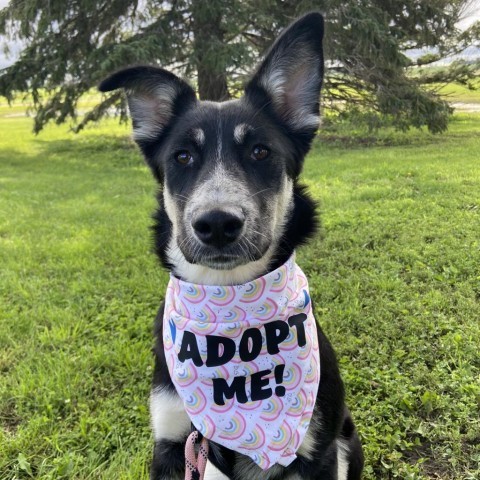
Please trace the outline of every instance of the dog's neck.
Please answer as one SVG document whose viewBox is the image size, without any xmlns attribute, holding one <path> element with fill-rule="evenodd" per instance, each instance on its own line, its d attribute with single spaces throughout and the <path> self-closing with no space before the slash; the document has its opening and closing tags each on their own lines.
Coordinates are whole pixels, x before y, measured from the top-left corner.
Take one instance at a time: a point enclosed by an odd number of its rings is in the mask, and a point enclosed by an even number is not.
<svg viewBox="0 0 480 480">
<path fill-rule="evenodd" d="M 162 197 L 158 196 L 160 207 L 155 216 L 154 235 L 156 252 L 165 267 L 177 277 L 191 283 L 210 285 L 238 285 L 253 280 L 274 270 L 287 261 L 297 247 L 303 244 L 315 233 L 317 225 L 317 219 L 315 211 L 316 205 L 306 192 L 305 187 L 294 184 L 293 206 L 283 231 L 268 249 L 264 256 L 258 260 L 244 264 L 229 270 L 220 270 L 197 264 L 193 264 L 187 261 L 178 246 L 172 232 L 172 225 L 164 209 Z"/>
</svg>

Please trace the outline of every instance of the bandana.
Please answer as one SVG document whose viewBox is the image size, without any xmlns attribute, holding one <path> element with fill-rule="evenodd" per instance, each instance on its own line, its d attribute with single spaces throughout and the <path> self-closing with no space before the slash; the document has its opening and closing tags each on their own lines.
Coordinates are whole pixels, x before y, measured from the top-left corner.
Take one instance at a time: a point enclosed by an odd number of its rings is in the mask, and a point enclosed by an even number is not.
<svg viewBox="0 0 480 480">
<path fill-rule="evenodd" d="M 320 364 L 316 324 L 312 312 L 307 279 L 292 256 L 286 263 L 268 274 L 245 284 L 230 286 L 213 286 L 188 283 L 171 276 L 166 295 L 163 332 L 165 353 L 171 378 L 193 424 L 204 437 L 228 448 L 248 456 L 265 471 L 276 463 L 287 467 L 296 457 L 296 453 L 304 438 L 312 416 L 320 378 Z"/>
</svg>

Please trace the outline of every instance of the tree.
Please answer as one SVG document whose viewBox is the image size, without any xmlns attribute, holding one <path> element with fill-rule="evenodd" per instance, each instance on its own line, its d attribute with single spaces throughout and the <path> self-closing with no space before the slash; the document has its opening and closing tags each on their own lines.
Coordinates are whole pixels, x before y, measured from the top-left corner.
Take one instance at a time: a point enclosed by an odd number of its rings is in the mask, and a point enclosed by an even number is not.
<svg viewBox="0 0 480 480">
<path fill-rule="evenodd" d="M 11 66 L 0 72 L 0 94 L 11 100 L 19 91 L 31 96 L 36 114 L 33 131 L 38 132 L 50 121 L 60 123 L 73 118 L 77 132 L 90 121 L 99 119 L 115 106 L 125 119 L 126 105 L 119 93 L 105 97 L 83 117 L 79 115 L 76 107 L 81 96 L 114 70 L 132 64 L 158 64 L 195 81 L 202 99 L 223 100 L 237 93 L 248 71 L 282 28 L 299 15 L 314 8 L 326 12 L 327 27 L 326 44 L 327 64 L 323 104 L 331 109 L 362 108 L 386 116 L 399 128 L 427 126 L 433 132 L 446 130 L 450 108 L 434 90 L 424 87 L 435 82 L 458 81 L 469 86 L 476 75 L 476 66 L 461 61 L 440 69 L 429 69 L 411 76 L 411 70 L 461 51 L 480 39 L 480 27 L 477 23 L 465 32 L 458 31 L 456 24 L 472 0 L 300 0 L 175 0 L 159 2 L 154 0 L 13 0 L 0 13 L 0 33 L 23 40 L 26 46 L 19 59 Z M 407 49 L 435 47 L 436 51 L 413 62 L 404 54 Z"/>
</svg>

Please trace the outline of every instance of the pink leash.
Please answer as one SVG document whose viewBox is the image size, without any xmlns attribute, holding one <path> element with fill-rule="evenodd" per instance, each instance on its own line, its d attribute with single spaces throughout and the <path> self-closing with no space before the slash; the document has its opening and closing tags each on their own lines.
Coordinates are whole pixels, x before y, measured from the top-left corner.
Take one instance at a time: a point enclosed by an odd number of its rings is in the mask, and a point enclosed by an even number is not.
<svg viewBox="0 0 480 480">
<path fill-rule="evenodd" d="M 187 439 L 185 446 L 185 480 L 203 480 L 207 463 L 209 446 L 206 438 L 202 439 L 199 447 L 198 458 L 195 453 L 195 445 L 198 439 L 199 433 L 198 431 L 193 431 Z"/>
</svg>

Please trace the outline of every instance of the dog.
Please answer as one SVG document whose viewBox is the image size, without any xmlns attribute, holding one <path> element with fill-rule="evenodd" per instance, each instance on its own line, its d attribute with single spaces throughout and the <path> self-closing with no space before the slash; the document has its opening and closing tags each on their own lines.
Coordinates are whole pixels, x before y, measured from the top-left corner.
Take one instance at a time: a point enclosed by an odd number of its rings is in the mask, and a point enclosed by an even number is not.
<svg viewBox="0 0 480 480">
<path fill-rule="evenodd" d="M 314 202 L 299 181 L 299 175 L 319 125 L 319 100 L 324 68 L 322 44 L 325 23 L 320 13 L 309 13 L 291 24 L 277 39 L 246 86 L 242 98 L 222 102 L 198 101 L 192 87 L 171 72 L 152 66 L 136 66 L 117 71 L 99 85 L 101 92 L 124 89 L 133 123 L 133 136 L 161 188 L 154 229 L 156 254 L 171 274 L 172 288 L 214 286 L 225 289 L 243 285 L 290 265 L 295 249 L 305 243 L 315 232 L 317 224 Z M 287 441 L 301 440 L 297 448 L 275 453 L 270 447 L 260 460 L 261 450 L 232 449 L 228 440 L 222 444 L 210 438 L 206 478 L 261 480 L 358 480 L 363 468 L 362 447 L 352 419 L 344 401 L 344 390 L 333 348 L 317 324 L 315 337 L 308 337 L 319 349 L 318 357 L 321 367 L 320 383 L 307 422 L 289 431 Z M 173 343 L 178 333 L 162 304 L 155 322 L 155 364 L 151 397 L 151 419 L 155 443 L 151 471 L 151 480 L 175 480 L 185 478 L 185 443 L 200 418 L 187 415 L 185 399 L 180 399 L 178 381 L 174 383 L 166 340 Z M 269 388 L 274 381 L 273 370 L 264 370 L 251 377 L 251 390 L 236 389 L 247 378 L 242 376 L 236 385 L 214 379 L 219 386 L 215 394 L 219 405 L 237 395 L 240 408 L 248 405 L 247 393 L 261 403 L 266 395 L 273 401 L 287 403 L 286 388 Z M 278 351 L 286 337 L 278 324 L 269 325 L 271 345 L 265 347 L 264 335 L 251 328 L 244 335 L 251 336 L 244 344 L 244 358 L 251 358 L 258 338 L 258 349 Z M 174 359 L 182 368 L 196 359 L 202 370 L 206 351 L 198 352 L 196 343 L 182 344 L 175 353 L 183 355 L 182 363 Z M 216 366 L 231 345 L 234 350 L 239 344 L 207 334 L 207 341 L 215 343 L 210 363 Z M 270 456 L 280 459 L 267 467 L 261 462 Z M 221 416 L 213 418 L 212 431 L 220 427 Z M 298 347 L 302 334 L 300 321 L 297 325 Z M 203 478 L 194 465 L 192 478 Z M 307 315 L 298 314 L 303 322 Z"/>
</svg>

